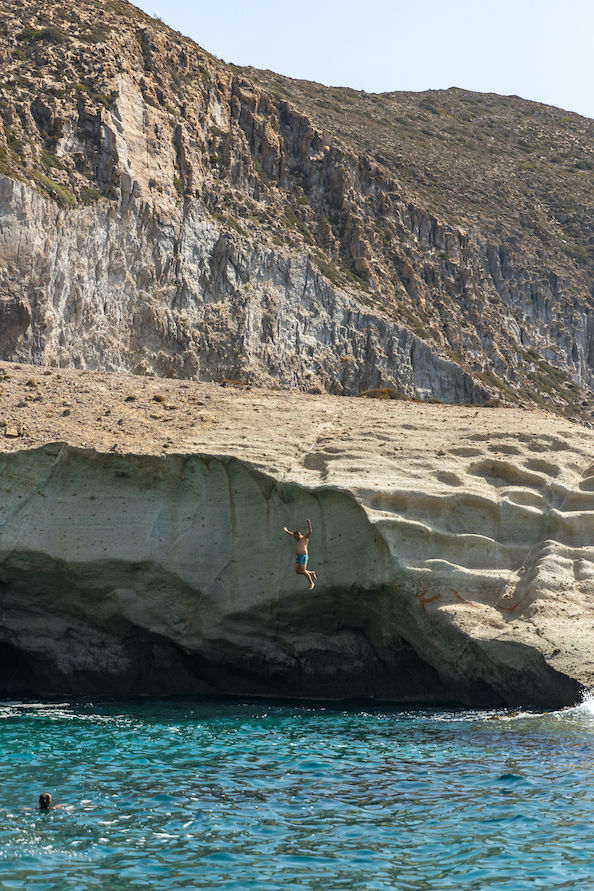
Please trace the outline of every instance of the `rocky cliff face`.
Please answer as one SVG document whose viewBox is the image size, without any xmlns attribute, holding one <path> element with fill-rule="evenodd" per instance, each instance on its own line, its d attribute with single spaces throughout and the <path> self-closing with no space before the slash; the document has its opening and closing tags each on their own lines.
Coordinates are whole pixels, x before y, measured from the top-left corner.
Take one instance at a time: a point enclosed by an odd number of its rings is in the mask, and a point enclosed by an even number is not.
<svg viewBox="0 0 594 891">
<path fill-rule="evenodd" d="M 0 348 L 2 357 L 66 367 L 100 368 L 213 380 L 223 378 L 348 394 L 371 388 L 392 387 L 405 395 L 448 402 L 480 402 L 493 395 L 515 402 L 536 401 L 589 421 L 593 363 L 590 237 L 585 210 L 590 190 L 589 158 L 594 142 L 588 122 L 531 104 L 460 93 L 374 97 L 320 88 L 222 64 L 191 42 L 122 1 L 71 5 L 7 3 L 0 15 L 0 111 Z M 528 109 L 535 121 L 531 134 L 541 158 L 531 160 L 505 125 Z M 491 168 L 497 159 L 499 181 L 483 157 L 469 150 L 468 125 L 484 143 Z M 573 147 L 581 146 L 570 174 L 564 150 L 556 168 L 554 151 L 565 149 L 569 130 Z M 454 126 L 457 153 L 444 149 Z"/>
<path fill-rule="evenodd" d="M 285 394 L 272 391 L 235 392 L 212 385 L 171 382 L 165 395 L 162 381 L 65 371 L 34 379 L 27 367 L 10 369 L 3 384 L 4 412 L 11 425 L 19 414 L 26 432 L 20 437 L 7 426 L 0 462 L 0 695 L 99 693 L 203 693 L 326 698 L 372 696 L 404 702 L 562 706 L 576 701 L 582 688 L 594 684 L 592 647 L 594 566 L 592 550 L 594 438 L 591 432 L 539 412 Z M 311 563 L 319 578 L 314 592 L 294 570 L 294 545 L 281 529 L 303 524 L 306 516 L 312 520 Z M 58 414 L 55 405 L 72 406 Z"/>
<path fill-rule="evenodd" d="M 485 387 L 454 363 L 436 354 L 419 336 L 354 302 L 327 282 L 307 254 L 288 255 L 258 243 L 243 245 L 223 232 L 197 201 L 158 210 L 131 199 L 125 212 L 107 202 L 75 212 L 61 209 L 23 185 L 7 179 L 0 182 L 0 199 L 5 209 L 2 224 L 9 260 L 3 311 L 7 352 L 21 359 L 68 367 L 124 370 L 139 374 L 155 371 L 159 376 L 239 379 L 245 382 L 303 388 L 323 387 L 333 392 L 356 392 L 370 388 L 391 387 L 415 396 L 453 402 L 479 402 L 488 397 Z M 25 270 L 25 280 L 17 280 L 17 269 Z"/>
</svg>

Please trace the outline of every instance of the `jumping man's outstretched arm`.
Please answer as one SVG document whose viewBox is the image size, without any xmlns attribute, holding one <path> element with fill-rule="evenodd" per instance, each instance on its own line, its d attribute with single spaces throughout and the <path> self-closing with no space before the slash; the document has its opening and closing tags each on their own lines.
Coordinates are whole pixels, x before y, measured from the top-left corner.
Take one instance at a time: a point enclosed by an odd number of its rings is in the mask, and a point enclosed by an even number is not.
<svg viewBox="0 0 594 891">
<path fill-rule="evenodd" d="M 285 527 L 283 527 L 283 531 L 292 536 L 293 536 L 293 533 Z"/>
<path fill-rule="evenodd" d="M 308 531 L 304 536 L 305 538 L 309 538 L 312 532 L 312 527 L 311 523 L 309 519 L 305 519 L 308 527 Z"/>
</svg>

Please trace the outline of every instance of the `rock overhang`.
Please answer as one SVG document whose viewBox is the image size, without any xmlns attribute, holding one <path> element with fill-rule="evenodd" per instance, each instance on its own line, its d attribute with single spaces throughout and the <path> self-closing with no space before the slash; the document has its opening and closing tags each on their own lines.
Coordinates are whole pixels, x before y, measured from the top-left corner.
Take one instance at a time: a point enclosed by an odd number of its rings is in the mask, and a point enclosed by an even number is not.
<svg viewBox="0 0 594 891">
<path fill-rule="evenodd" d="M 6 441 L 0 476 L 0 572 L 3 614 L 2 639 L 10 669 L 3 682 L 7 693 L 18 683 L 18 665 L 43 663 L 51 682 L 39 682 L 38 692 L 143 692 L 213 692 L 328 699 L 367 696 L 405 701 L 563 705 L 575 700 L 594 675 L 590 644 L 594 559 L 589 520 L 594 502 L 588 483 L 594 448 L 591 432 L 541 413 L 266 393 L 194 385 L 216 423 L 177 424 L 174 447 L 164 450 L 146 434 L 111 452 L 91 422 L 98 396 L 132 384 L 127 379 L 79 374 L 76 379 L 87 384 L 87 425 L 70 434 L 71 443 Z M 292 548 L 281 528 L 305 521 L 312 519 L 311 563 L 320 579 L 313 593 L 294 572 Z M 150 393 L 163 382 L 138 379 L 137 411 L 155 404 Z M 167 382 L 179 397 L 194 398 L 188 384 Z M 97 448 L 87 445 L 96 433 Z"/>
</svg>

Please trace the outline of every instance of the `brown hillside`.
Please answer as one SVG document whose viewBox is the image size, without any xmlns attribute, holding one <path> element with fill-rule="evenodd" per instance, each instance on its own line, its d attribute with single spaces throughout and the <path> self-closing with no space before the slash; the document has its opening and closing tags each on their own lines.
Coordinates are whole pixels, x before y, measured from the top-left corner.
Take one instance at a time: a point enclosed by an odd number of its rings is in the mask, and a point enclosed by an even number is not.
<svg viewBox="0 0 594 891">
<path fill-rule="evenodd" d="M 149 332 L 140 345 L 129 331 L 141 323 L 131 318 L 125 346 L 114 352 L 72 328 L 74 315 L 60 316 L 55 344 L 47 333 L 48 306 L 56 299 L 51 273 L 36 277 L 39 264 L 9 243 L 0 256 L 0 286 L 4 308 L 3 358 L 54 364 L 134 370 L 211 379 L 238 375 L 249 381 L 351 393 L 375 386 L 394 386 L 408 395 L 458 401 L 496 396 L 518 405 L 532 403 L 590 422 L 594 348 L 592 344 L 594 123 L 581 117 L 513 97 L 473 94 L 460 90 L 373 95 L 290 80 L 279 75 L 224 64 L 181 35 L 122 0 L 83 0 L 78 4 L 8 0 L 0 12 L 0 174 L 55 201 L 74 232 L 75 216 L 87 208 L 98 215 L 133 208 L 138 220 L 152 215 L 158 232 L 175 221 L 170 258 L 126 271 L 130 284 L 121 301 L 146 288 L 155 306 L 144 310 L 142 324 Z M 270 296 L 250 256 L 267 250 L 275 269 L 306 264 L 305 283 L 316 283 L 307 312 L 321 299 L 335 326 L 314 331 L 322 352 L 279 334 L 282 357 L 270 358 L 267 345 L 278 329 L 279 295 Z M 195 213 L 205 213 L 226 241 L 208 279 L 193 269 L 182 269 L 174 251 L 197 236 L 189 223 Z M 244 355 L 251 301 L 259 303 L 263 329 Z M 189 286 L 193 291 L 194 316 L 179 304 Z M 214 300 L 225 309 L 213 324 L 206 305 Z M 340 297 L 340 320 L 334 316 L 334 293 Z M 90 305 L 106 305 L 102 297 L 90 297 Z M 379 332 L 364 346 L 370 326 Z M 428 355 L 439 370 L 426 371 Z M 314 367 L 305 368 L 313 349 Z"/>
</svg>

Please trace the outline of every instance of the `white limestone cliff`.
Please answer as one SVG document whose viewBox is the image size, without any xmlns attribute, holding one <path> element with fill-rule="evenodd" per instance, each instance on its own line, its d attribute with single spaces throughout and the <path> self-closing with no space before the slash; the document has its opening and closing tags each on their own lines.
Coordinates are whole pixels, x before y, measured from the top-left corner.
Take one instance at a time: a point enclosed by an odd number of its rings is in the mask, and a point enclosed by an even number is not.
<svg viewBox="0 0 594 891">
<path fill-rule="evenodd" d="M 594 576 L 594 434 L 543 414 L 362 400 L 278 396 L 257 393 L 220 396 L 208 408 L 223 412 L 224 424 L 200 425 L 179 437 L 174 454 L 108 454 L 63 443 L 4 451 L 0 476 L 1 688 L 4 693 L 188 692 L 331 698 L 367 696 L 403 701 L 559 706 L 573 702 L 594 682 L 592 647 Z M 281 528 L 304 525 L 305 516 L 312 520 L 311 563 L 320 580 L 313 593 L 295 572 L 292 544 Z"/>
</svg>

